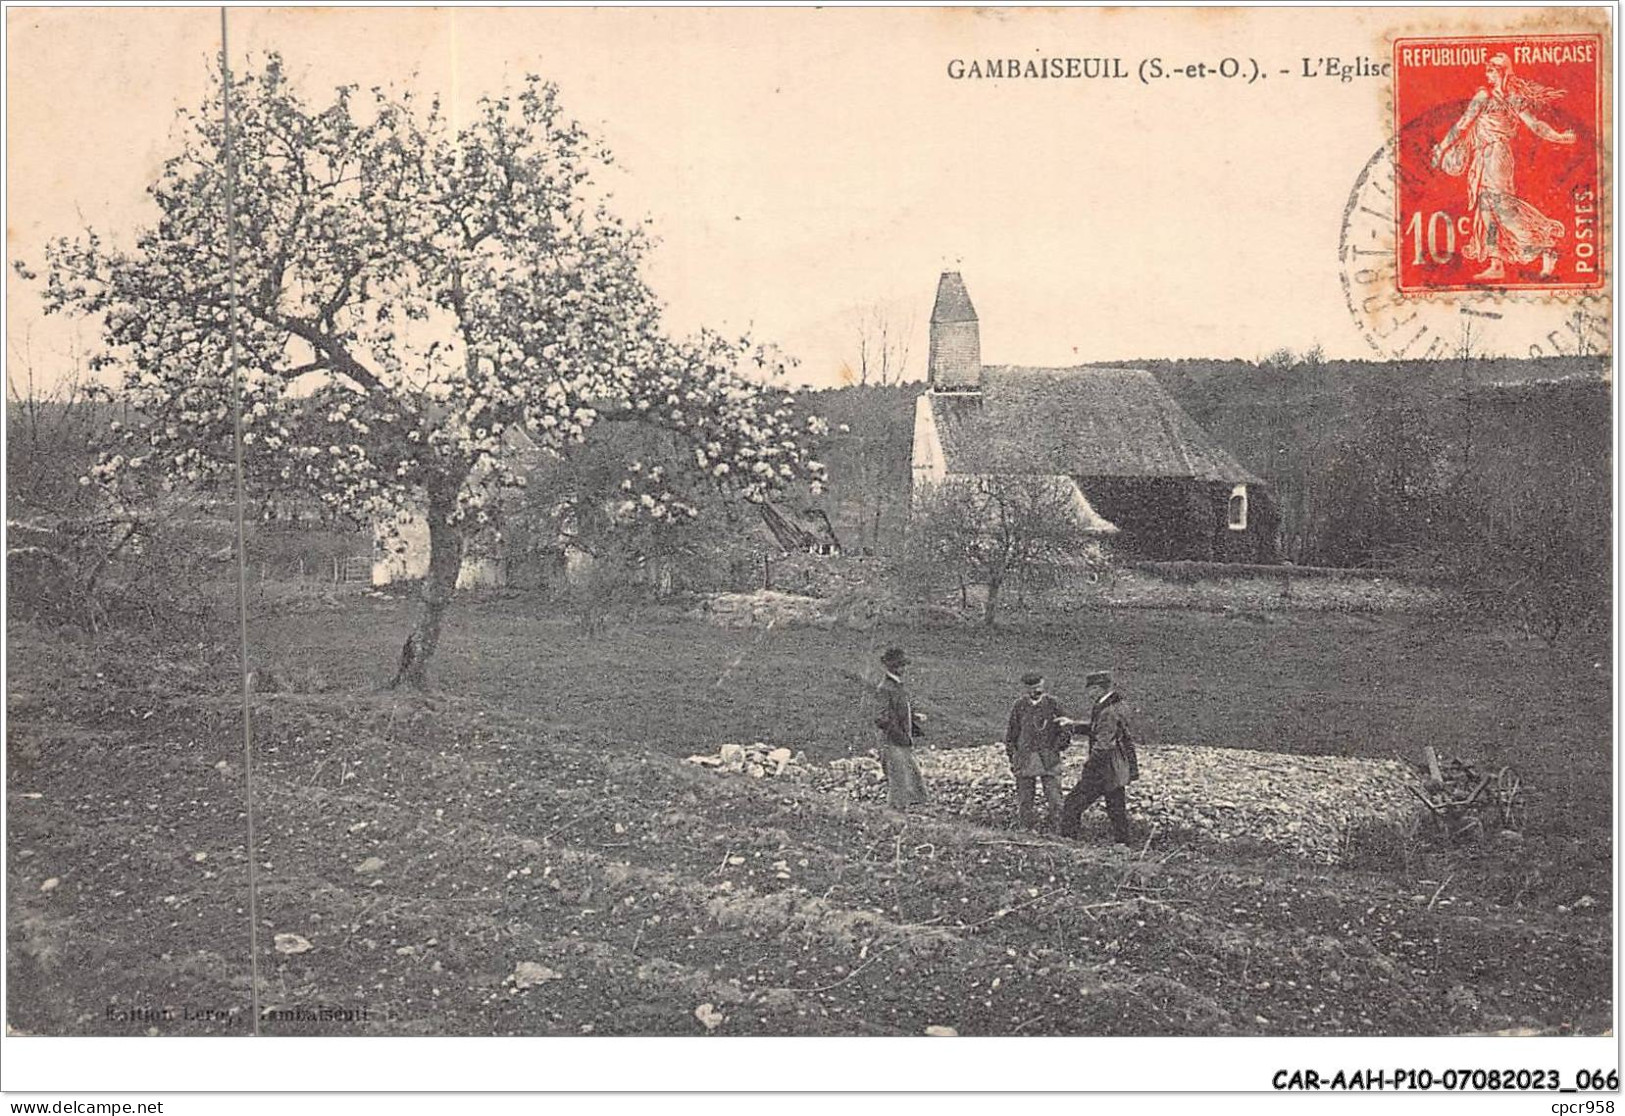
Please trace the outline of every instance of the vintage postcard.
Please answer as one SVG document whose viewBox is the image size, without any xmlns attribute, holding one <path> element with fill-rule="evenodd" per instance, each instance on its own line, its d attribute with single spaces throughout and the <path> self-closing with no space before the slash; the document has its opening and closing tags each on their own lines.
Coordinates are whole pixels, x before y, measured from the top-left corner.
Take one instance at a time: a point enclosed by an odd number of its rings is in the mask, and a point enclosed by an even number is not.
<svg viewBox="0 0 1625 1116">
<path fill-rule="evenodd" d="M 644 1066 L 643 1088 L 1589 1093 L 1617 1091 L 1613 669 L 1614 10 L 1608 7 L 1073 8 L 7 8 L 5 1036 L 8 1088 L 605 1090 Z M 454 1055 L 356 1060 L 347 1038 L 469 1039 Z M 782 1056 L 731 1039 L 833 1040 L 840 1058 Z M 276 1037 L 321 1038 L 292 1078 Z"/>
</svg>

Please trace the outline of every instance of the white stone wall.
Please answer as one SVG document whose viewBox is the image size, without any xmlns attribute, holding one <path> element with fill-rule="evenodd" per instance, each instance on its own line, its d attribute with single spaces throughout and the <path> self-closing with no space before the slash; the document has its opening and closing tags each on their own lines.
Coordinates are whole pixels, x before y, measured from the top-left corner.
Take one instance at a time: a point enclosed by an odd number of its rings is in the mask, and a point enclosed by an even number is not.
<svg viewBox="0 0 1625 1116">
<path fill-rule="evenodd" d="M 911 507 L 916 505 L 925 487 L 942 482 L 946 475 L 945 460 L 928 391 L 917 397 L 911 457 Z"/>
<path fill-rule="evenodd" d="M 372 573 L 372 585 L 377 586 L 422 579 L 428 573 L 430 548 L 428 523 L 425 517 L 414 512 L 402 512 L 392 519 L 379 521 L 375 526 L 376 547 Z M 464 557 L 459 571 L 457 588 L 498 587 L 506 583 L 505 570 L 501 559 L 485 557 Z"/>
</svg>

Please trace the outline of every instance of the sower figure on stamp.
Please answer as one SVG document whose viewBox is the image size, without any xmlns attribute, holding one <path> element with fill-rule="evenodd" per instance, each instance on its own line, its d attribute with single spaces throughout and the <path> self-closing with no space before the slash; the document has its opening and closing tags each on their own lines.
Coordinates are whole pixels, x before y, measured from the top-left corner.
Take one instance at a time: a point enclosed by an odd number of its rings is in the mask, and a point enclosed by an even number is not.
<svg viewBox="0 0 1625 1116">
<path fill-rule="evenodd" d="M 1034 829 L 1038 823 L 1035 807 L 1036 784 L 1041 781 L 1046 802 L 1045 827 L 1055 824 L 1062 802 L 1059 781 L 1062 750 L 1070 730 L 1062 723 L 1063 711 L 1055 698 L 1045 692 L 1043 676 L 1029 672 L 1021 678 L 1029 693 L 1016 702 L 1011 712 L 1004 742 L 1017 786 L 1019 823 L 1023 828 Z"/>
<path fill-rule="evenodd" d="M 1111 673 L 1098 670 L 1087 675 L 1086 687 L 1092 699 L 1089 728 L 1089 755 L 1078 782 L 1068 794 L 1061 810 L 1059 833 L 1072 839 L 1080 834 L 1082 813 L 1098 798 L 1104 797 L 1114 839 L 1118 844 L 1127 845 L 1130 841 L 1130 824 L 1126 808 L 1126 786 L 1139 775 L 1130 726 L 1119 694 L 1113 686 Z"/>
<path fill-rule="evenodd" d="M 1542 278 L 1554 275 L 1557 259 L 1557 243 L 1565 234 L 1564 223 L 1550 218 L 1515 192 L 1513 143 L 1520 123 L 1541 140 L 1565 146 L 1577 142 L 1574 131 L 1560 131 L 1534 115 L 1535 110 L 1564 94 L 1512 75 L 1510 57 L 1499 52 L 1486 63 L 1486 85 L 1478 90 L 1454 126 L 1432 150 L 1431 165 L 1453 175 L 1467 174 L 1467 205 L 1472 214 L 1472 234 L 1462 252 L 1467 259 L 1485 261 L 1488 266 L 1473 278 L 1493 281 L 1505 278 L 1507 263 L 1526 264 L 1540 257 Z"/>
<path fill-rule="evenodd" d="M 909 662 L 901 648 L 890 648 L 883 655 L 881 661 L 886 673 L 877 690 L 877 711 L 874 724 L 880 730 L 879 753 L 888 788 L 888 801 L 893 808 L 902 808 L 928 802 L 926 787 L 913 754 L 913 738 L 924 735 L 922 714 L 915 713 L 902 679 L 902 672 Z"/>
</svg>

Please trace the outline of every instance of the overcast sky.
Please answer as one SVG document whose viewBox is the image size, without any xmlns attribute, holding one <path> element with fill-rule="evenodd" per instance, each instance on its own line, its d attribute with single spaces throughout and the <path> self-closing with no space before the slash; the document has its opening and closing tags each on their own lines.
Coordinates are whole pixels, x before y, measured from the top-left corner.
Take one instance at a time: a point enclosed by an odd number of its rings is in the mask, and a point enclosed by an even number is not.
<svg viewBox="0 0 1625 1116">
<path fill-rule="evenodd" d="M 1302 79 L 1303 57 L 1390 58 L 1385 35 L 1435 30 L 1449 13 L 1396 10 L 632 10 L 232 10 L 233 65 L 274 48 L 312 101 L 340 83 L 418 82 L 460 108 L 533 70 L 559 83 L 565 107 L 610 143 L 621 165 L 611 184 L 623 215 L 652 217 L 660 242 L 648 272 L 677 329 L 747 327 L 798 355 L 808 382 L 832 384 L 855 355 L 854 315 L 877 302 L 914 325 L 912 373 L 923 376 L 926 323 L 937 276 L 946 263 L 961 270 L 981 318 L 984 359 L 991 363 L 1061 364 L 1140 357 L 1254 357 L 1320 343 L 1329 356 L 1374 357 L 1347 311 L 1339 281 L 1338 234 L 1351 186 L 1390 128 L 1386 79 Z M 39 261 L 44 238 L 91 224 L 121 240 L 152 213 L 143 192 L 172 143 L 175 107 L 200 101 L 220 25 L 214 8 L 8 11 L 8 257 Z M 1266 80 L 951 80 L 951 59 L 1115 56 L 1133 72 L 1147 57 L 1173 64 L 1258 59 Z M 60 366 L 68 331 L 39 317 L 36 292 L 7 277 L 12 359 L 29 337 L 40 376 Z M 1474 20 L 1508 27 L 1527 17 L 1509 10 Z"/>
</svg>

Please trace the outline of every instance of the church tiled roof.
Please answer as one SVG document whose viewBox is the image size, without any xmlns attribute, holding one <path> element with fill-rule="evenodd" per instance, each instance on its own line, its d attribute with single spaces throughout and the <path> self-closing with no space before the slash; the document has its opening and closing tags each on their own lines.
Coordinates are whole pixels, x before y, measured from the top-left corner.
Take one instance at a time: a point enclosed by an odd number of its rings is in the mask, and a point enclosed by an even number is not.
<svg viewBox="0 0 1625 1116">
<path fill-rule="evenodd" d="M 1260 483 L 1185 413 L 1149 372 L 1134 369 L 1084 367 L 1053 369 L 984 365 L 980 393 L 929 394 L 948 472 L 972 474 L 1062 474 L 1078 477 L 1167 477 L 1231 483 Z"/>
<path fill-rule="evenodd" d="M 977 321 L 977 316 L 962 278 L 959 272 L 942 272 L 931 317 L 931 323 L 966 322 Z"/>
</svg>

